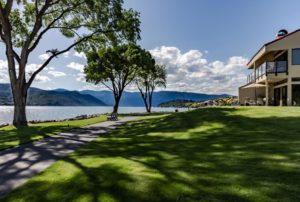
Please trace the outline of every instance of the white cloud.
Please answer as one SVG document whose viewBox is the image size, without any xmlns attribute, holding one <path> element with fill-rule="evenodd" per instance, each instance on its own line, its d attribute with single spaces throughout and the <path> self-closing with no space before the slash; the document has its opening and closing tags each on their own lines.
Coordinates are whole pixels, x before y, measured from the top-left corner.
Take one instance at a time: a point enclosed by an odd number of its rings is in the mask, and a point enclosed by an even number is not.
<svg viewBox="0 0 300 202">
<path fill-rule="evenodd" d="M 66 66 L 74 70 L 79 71 L 83 73 L 84 71 L 84 65 L 79 63 L 73 62 L 72 62 Z"/>
<path fill-rule="evenodd" d="M 6 82 L 4 83 L 8 82 L 8 65 L 6 60 L 0 60 L 0 82 L 4 82 L 2 83 Z"/>
<path fill-rule="evenodd" d="M 7 60 L 0 60 L 0 70 L 7 70 L 8 67 Z"/>
<path fill-rule="evenodd" d="M 38 56 L 40 60 L 45 61 L 50 58 L 48 57 L 51 57 L 51 54 L 49 53 L 44 53 L 46 54 L 42 54 Z M 64 58 L 68 58 L 70 54 L 70 52 L 66 52 L 62 54 Z"/>
<path fill-rule="evenodd" d="M 49 77 L 41 75 L 37 75 L 34 81 L 40 83 L 45 83 L 51 81 L 51 79 Z"/>
<path fill-rule="evenodd" d="M 26 67 L 26 73 L 32 73 L 36 71 L 41 65 L 39 64 L 28 64 Z"/>
<path fill-rule="evenodd" d="M 8 74 L 4 72 L 1 72 L 0 70 L 0 82 L 8 82 L 8 78 L 9 80 L 8 75 Z"/>
<path fill-rule="evenodd" d="M 82 82 L 86 82 L 85 75 L 84 73 L 78 73 L 77 76 L 76 81 Z"/>
<path fill-rule="evenodd" d="M 62 55 L 66 58 L 68 58 L 70 54 L 69 50 L 68 52 L 66 52 Z"/>
<path fill-rule="evenodd" d="M 1 60 L 0 58 L 0 82 L 5 83 L 9 82 L 8 69 L 8 65 L 6 60 Z M 26 71 L 27 79 L 29 79 L 33 72 L 34 72 L 42 65 L 38 64 L 28 64 L 26 67 Z M 51 81 L 52 80 L 48 77 L 43 75 L 38 74 L 33 82 L 44 83 Z M 18 75 L 18 71 L 19 67 L 17 65 L 16 68 L 17 73 Z"/>
<path fill-rule="evenodd" d="M 167 90 L 188 91 L 203 93 L 224 93 L 237 94 L 238 87 L 246 83 L 247 68 L 246 67 L 247 59 L 240 56 L 229 57 L 227 61 L 214 60 L 216 61 L 208 61 L 207 56 L 208 53 L 197 50 L 192 50 L 185 52 L 183 52 L 176 47 L 161 46 L 150 51 L 158 63 L 166 65 L 167 73 Z M 67 65 L 68 68 L 75 70 L 73 73 L 67 74 L 71 77 L 69 82 L 82 82 L 82 86 L 87 89 L 89 88 L 106 89 L 100 85 L 89 84 L 85 82 L 84 65 L 76 62 L 72 62 Z M 7 61 L 3 60 L 0 60 L 0 82 L 8 82 L 7 65 Z M 66 72 L 56 71 L 54 67 L 48 67 L 45 73 L 54 77 L 61 77 L 66 76 Z M 29 64 L 26 68 L 26 73 L 29 74 L 38 69 L 41 64 Z M 43 83 L 51 81 L 51 79 L 43 74 L 37 76 L 35 82 L 43 82 Z M 74 56 L 82 58 L 86 58 L 83 53 L 74 52 Z M 43 54 L 38 58 L 45 59 L 47 54 Z M 64 56 L 67 57 L 71 57 L 70 52 Z M 127 90 L 134 90 L 131 87 Z"/>
<path fill-rule="evenodd" d="M 48 74 L 53 76 L 54 77 L 63 77 L 67 75 L 63 72 L 57 71 L 48 71 Z"/>
<path fill-rule="evenodd" d="M 243 57 L 237 56 L 230 57 L 227 62 L 216 61 L 209 62 L 199 50 L 191 50 L 183 54 L 178 48 L 162 46 L 154 49 L 150 51 L 158 63 L 166 65 L 167 73 L 167 90 L 188 91 L 203 93 L 224 93 L 237 94 L 238 87 L 242 85 L 246 82 L 246 74 L 247 70 L 246 67 L 247 59 Z"/>
<path fill-rule="evenodd" d="M 49 58 L 51 55 L 47 53 L 43 54 L 42 54 L 38 56 L 40 60 L 45 61 L 48 59 L 49 59 Z"/>
<path fill-rule="evenodd" d="M 79 52 L 75 51 L 74 56 L 77 57 L 84 59 L 87 59 L 86 55 L 82 52 Z"/>
<path fill-rule="evenodd" d="M 80 90 L 108 90 L 106 87 L 100 84 L 96 85 L 91 83 L 85 83 L 87 84 L 83 86 Z"/>
</svg>

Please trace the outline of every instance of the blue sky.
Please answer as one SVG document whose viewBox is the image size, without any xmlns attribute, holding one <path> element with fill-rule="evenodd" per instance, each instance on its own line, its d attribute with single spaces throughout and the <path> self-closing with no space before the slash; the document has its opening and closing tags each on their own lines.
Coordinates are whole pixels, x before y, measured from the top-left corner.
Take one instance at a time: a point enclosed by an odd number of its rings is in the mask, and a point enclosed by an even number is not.
<svg viewBox="0 0 300 202">
<path fill-rule="evenodd" d="M 214 60 L 225 60 L 234 55 L 249 57 L 265 42 L 272 40 L 279 29 L 285 28 L 291 31 L 300 28 L 300 1 L 296 0 L 196 0 L 126 0 L 126 6 L 131 7 L 141 12 L 142 22 L 142 45 L 149 49 L 162 45 L 179 47 L 182 51 L 187 51 L 191 49 L 197 49 L 201 51 L 207 50 L 211 53 L 208 58 Z"/>
<path fill-rule="evenodd" d="M 248 59 L 265 43 L 274 39 L 277 31 L 284 28 L 290 31 L 300 28 L 300 0 L 294 0 L 168 0 L 125 0 L 125 7 L 135 9 L 141 13 L 142 31 L 142 39 L 139 43 L 151 52 L 158 62 L 166 65 L 168 73 L 168 83 L 167 90 L 173 90 L 212 93 L 226 93 L 237 94 L 237 87 L 246 83 L 246 76 L 248 72 L 245 66 Z M 71 90 L 94 89 L 102 89 L 103 87 L 85 83 L 83 78 L 82 69 L 85 64 L 84 57 L 71 51 L 68 55 L 63 56 L 53 61 L 33 85 L 45 89 L 65 88 Z M 65 46 L 68 42 L 57 33 L 51 33 L 45 37 L 43 43 L 30 59 L 31 69 L 41 64 L 45 50 Z M 2 54 L 0 58 L 0 82 L 8 81 L 4 71 L 5 59 Z M 128 90 L 135 90 L 134 86 L 130 86 Z"/>
</svg>

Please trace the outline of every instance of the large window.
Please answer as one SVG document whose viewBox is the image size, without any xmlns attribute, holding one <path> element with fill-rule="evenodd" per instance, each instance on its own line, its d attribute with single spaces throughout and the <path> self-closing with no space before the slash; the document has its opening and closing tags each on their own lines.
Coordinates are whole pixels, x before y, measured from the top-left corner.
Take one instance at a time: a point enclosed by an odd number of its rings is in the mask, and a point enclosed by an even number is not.
<svg viewBox="0 0 300 202">
<path fill-rule="evenodd" d="M 300 65 L 300 48 L 296 48 L 298 49 L 292 49 L 292 65 Z"/>
<path fill-rule="evenodd" d="M 292 85 L 292 102 L 293 106 L 300 106 L 300 85 Z"/>
</svg>

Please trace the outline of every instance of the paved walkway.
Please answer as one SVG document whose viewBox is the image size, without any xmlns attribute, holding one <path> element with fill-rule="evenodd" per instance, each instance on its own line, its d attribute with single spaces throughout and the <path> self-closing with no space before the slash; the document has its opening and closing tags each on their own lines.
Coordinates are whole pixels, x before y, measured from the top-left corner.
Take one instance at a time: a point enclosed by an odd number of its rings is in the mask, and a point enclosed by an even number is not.
<svg viewBox="0 0 300 202">
<path fill-rule="evenodd" d="M 91 141 L 92 141 L 100 135 L 108 131 L 137 118 L 138 117 L 127 117 L 115 122 L 104 122 L 89 126 L 77 129 L 74 129 L 69 132 L 62 133 L 58 135 L 40 140 L 32 143 L 22 145 L 16 148 L 0 151 L 0 198 L 2 197 L 14 189 L 20 186 L 30 179 L 30 178 L 44 170 L 53 164 L 57 160 L 70 154 L 83 145 Z"/>
</svg>

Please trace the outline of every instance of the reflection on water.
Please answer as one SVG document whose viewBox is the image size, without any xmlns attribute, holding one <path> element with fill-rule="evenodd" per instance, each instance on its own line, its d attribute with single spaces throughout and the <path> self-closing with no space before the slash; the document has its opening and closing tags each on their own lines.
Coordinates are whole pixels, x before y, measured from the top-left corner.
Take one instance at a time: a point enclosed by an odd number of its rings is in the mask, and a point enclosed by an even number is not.
<svg viewBox="0 0 300 202">
<path fill-rule="evenodd" d="M 69 118 L 73 118 L 80 115 L 87 115 L 98 114 L 111 113 L 113 108 L 111 107 L 27 107 L 27 117 L 28 121 L 37 120 L 41 121 L 50 120 L 61 120 Z M 0 106 L 0 125 L 7 123 L 12 123 L 13 115 L 13 107 L 4 106 Z M 145 107 L 119 107 L 119 113 L 136 113 L 145 112 Z M 174 112 L 176 108 L 153 108 L 153 112 Z M 185 111 L 188 109 L 179 109 L 179 111 Z"/>
</svg>

